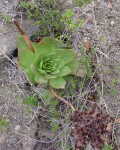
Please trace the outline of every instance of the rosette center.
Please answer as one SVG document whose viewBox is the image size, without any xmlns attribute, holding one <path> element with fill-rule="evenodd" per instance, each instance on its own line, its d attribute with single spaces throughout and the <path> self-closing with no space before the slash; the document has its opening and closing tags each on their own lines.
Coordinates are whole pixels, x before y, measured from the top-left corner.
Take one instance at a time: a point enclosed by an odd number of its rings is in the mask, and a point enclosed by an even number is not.
<svg viewBox="0 0 120 150">
<path fill-rule="evenodd" d="M 53 60 L 49 58 L 47 58 L 43 60 L 40 62 L 40 69 L 44 71 L 49 74 L 53 72 L 53 71 L 57 69 L 58 61 L 57 60 Z"/>
</svg>

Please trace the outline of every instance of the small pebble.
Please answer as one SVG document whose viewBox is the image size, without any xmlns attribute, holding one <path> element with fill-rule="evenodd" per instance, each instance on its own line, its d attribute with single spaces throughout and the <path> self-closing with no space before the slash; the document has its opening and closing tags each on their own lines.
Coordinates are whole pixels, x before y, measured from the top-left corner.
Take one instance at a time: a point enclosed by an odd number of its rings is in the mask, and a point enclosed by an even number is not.
<svg viewBox="0 0 120 150">
<path fill-rule="evenodd" d="M 111 26 L 114 26 L 116 24 L 114 23 L 116 22 L 112 21 L 110 22 Z"/>
<path fill-rule="evenodd" d="M 17 131 L 20 130 L 21 126 L 19 125 L 18 125 L 13 129 Z"/>
<path fill-rule="evenodd" d="M 8 1 L 5 1 L 5 4 L 8 4 Z"/>
</svg>

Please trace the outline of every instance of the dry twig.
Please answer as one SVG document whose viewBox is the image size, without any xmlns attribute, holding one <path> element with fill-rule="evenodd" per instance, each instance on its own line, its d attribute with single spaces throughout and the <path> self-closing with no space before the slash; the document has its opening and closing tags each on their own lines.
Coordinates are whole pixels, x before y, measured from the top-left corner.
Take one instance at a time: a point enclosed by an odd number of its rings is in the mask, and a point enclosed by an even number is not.
<svg viewBox="0 0 120 150">
<path fill-rule="evenodd" d="M 73 105 L 63 98 L 59 96 L 54 92 L 52 88 L 49 87 L 49 90 L 54 96 L 65 104 L 73 110 L 74 113 L 75 111 L 75 107 L 74 109 Z"/>
</svg>

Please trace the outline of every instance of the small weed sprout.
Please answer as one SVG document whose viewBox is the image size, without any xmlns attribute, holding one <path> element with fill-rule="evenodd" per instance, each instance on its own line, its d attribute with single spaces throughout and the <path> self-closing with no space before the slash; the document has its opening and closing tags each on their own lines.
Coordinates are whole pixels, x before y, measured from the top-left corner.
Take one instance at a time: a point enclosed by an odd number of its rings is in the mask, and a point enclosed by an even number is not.
<svg viewBox="0 0 120 150">
<path fill-rule="evenodd" d="M 39 101 L 38 97 L 28 96 L 27 96 L 25 100 L 22 100 L 22 104 L 33 106 L 37 106 L 36 107 L 38 106 L 38 101 Z"/>
<path fill-rule="evenodd" d="M 0 131 L 3 131 L 7 126 L 8 128 L 8 123 L 5 119 L 0 116 Z"/>
<path fill-rule="evenodd" d="M 73 2 L 75 5 L 76 6 L 81 6 L 85 4 L 89 4 L 93 1 L 91 0 L 73 0 Z"/>
<path fill-rule="evenodd" d="M 82 27 L 83 21 L 81 18 L 78 19 L 76 23 L 75 22 L 73 18 L 74 16 L 74 12 L 69 9 L 68 9 L 62 14 L 62 17 L 61 21 L 64 25 L 65 26 L 65 30 L 70 31 L 71 31 L 79 27 Z"/>
<path fill-rule="evenodd" d="M 103 150 L 112 150 L 112 147 L 109 145 L 104 145 L 102 149 Z"/>
<path fill-rule="evenodd" d="M 79 56 L 80 60 L 79 58 L 79 63 L 84 67 L 85 67 L 87 71 L 87 75 L 85 75 L 89 78 L 91 78 L 92 72 L 92 59 L 94 55 L 95 49 L 93 48 L 91 48 L 91 51 L 87 56 L 86 51 L 82 45 L 79 45 L 79 47 L 81 50 L 81 55 Z"/>
</svg>

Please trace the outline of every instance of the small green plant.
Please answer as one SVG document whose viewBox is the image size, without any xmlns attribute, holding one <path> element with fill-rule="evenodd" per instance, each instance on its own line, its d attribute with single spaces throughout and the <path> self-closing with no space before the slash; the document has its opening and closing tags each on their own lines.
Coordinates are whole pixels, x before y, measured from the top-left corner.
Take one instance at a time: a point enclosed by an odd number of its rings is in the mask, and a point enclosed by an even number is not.
<svg viewBox="0 0 120 150">
<path fill-rule="evenodd" d="M 51 127 L 50 130 L 53 132 L 57 131 L 58 127 L 59 129 L 59 124 L 55 121 L 57 117 L 58 119 L 60 116 L 57 111 L 56 107 L 58 104 L 59 103 L 58 100 L 51 100 L 50 102 L 49 100 L 47 107 L 48 105 L 48 110 L 49 108 L 50 112 L 52 112 L 52 114 L 51 118 L 47 121 L 49 122 Z"/>
<path fill-rule="evenodd" d="M 27 18 L 30 19 L 32 18 L 34 20 L 34 24 L 38 25 L 39 27 L 39 28 L 35 34 L 39 34 L 43 36 L 50 34 L 50 35 L 54 35 L 56 31 L 57 30 L 61 28 L 60 17 L 61 19 L 61 14 L 58 10 L 57 8 L 58 8 L 56 1 L 57 0 L 43 0 L 39 2 L 35 0 L 30 0 L 26 2 L 25 1 L 21 1 L 20 4 L 21 11 L 23 11 Z"/>
<path fill-rule="evenodd" d="M 39 101 L 38 97 L 34 96 L 27 96 L 25 100 L 22 100 L 22 104 L 33 106 L 38 106 L 38 99 Z"/>
<path fill-rule="evenodd" d="M 70 30 L 70 31 L 76 28 L 81 27 L 82 27 L 83 21 L 81 18 L 78 19 L 76 23 L 75 22 L 73 18 L 74 17 L 74 13 L 69 9 L 67 9 L 66 12 L 63 13 L 61 19 L 62 17 L 61 21 L 64 25 L 66 29 L 66 30 Z"/>
<path fill-rule="evenodd" d="M 115 84 L 117 83 L 117 80 L 116 79 L 112 79 L 111 83 L 112 87 L 116 85 Z"/>
<path fill-rule="evenodd" d="M 5 15 L 7 16 L 3 16 L 5 17 L 3 18 L 5 22 L 5 23 L 9 23 L 7 22 L 10 21 L 12 17 L 8 15 Z"/>
<path fill-rule="evenodd" d="M 117 91 L 114 89 L 112 89 L 111 92 L 112 95 L 115 95 Z"/>
<path fill-rule="evenodd" d="M 51 127 L 51 131 L 54 132 L 58 130 L 59 126 L 60 125 L 53 120 L 55 119 L 50 119 L 49 122 Z"/>
<path fill-rule="evenodd" d="M 8 126 L 8 122 L 3 118 L 0 116 L 0 131 L 3 131 L 5 127 L 6 128 Z"/>
<path fill-rule="evenodd" d="M 92 2 L 92 0 L 73 0 L 73 4 L 74 2 L 76 6 L 81 6 L 85 4 L 88 4 Z"/>
<path fill-rule="evenodd" d="M 52 117 L 55 118 L 59 117 L 58 113 L 56 109 L 56 105 L 59 103 L 58 100 L 51 100 L 48 104 L 48 109 L 53 112 L 53 113 Z"/>
<path fill-rule="evenodd" d="M 111 146 L 109 145 L 104 145 L 102 149 L 103 150 L 112 150 Z"/>
<path fill-rule="evenodd" d="M 86 68 L 87 72 L 86 76 L 89 78 L 91 77 L 92 73 L 92 59 L 94 55 L 95 50 L 93 49 L 95 48 L 91 48 L 91 51 L 87 56 L 86 51 L 83 46 L 79 45 L 79 47 L 81 50 L 81 56 L 80 54 L 79 59 L 80 57 L 79 62 L 81 65 L 82 66 L 85 68 Z"/>
<path fill-rule="evenodd" d="M 65 13 L 62 14 L 62 19 L 61 20 L 67 28 L 71 29 L 74 28 L 74 22 L 72 20 L 73 15 L 74 17 L 74 13 L 69 9 L 67 9 Z"/>
<path fill-rule="evenodd" d="M 41 96 L 44 101 L 45 104 L 48 105 L 49 105 L 49 104 L 52 98 L 53 100 L 54 96 L 50 93 L 50 91 L 44 89 L 40 91 Z"/>
<path fill-rule="evenodd" d="M 111 94 L 114 95 L 117 93 L 116 89 L 114 88 L 116 84 L 118 81 L 119 80 L 113 79 L 111 81 L 112 91 L 111 89 Z"/>
<path fill-rule="evenodd" d="M 78 68 L 78 64 L 75 58 L 75 54 L 72 49 L 65 49 L 58 47 L 53 38 L 44 38 L 40 43 L 36 44 L 30 41 L 31 44 L 34 52 L 32 52 L 26 43 L 23 37 L 22 36 L 18 36 L 17 40 L 18 56 L 19 60 L 18 64 L 20 69 L 24 72 L 27 77 L 27 78 L 31 83 L 36 84 L 34 83 L 48 84 L 54 88 L 58 89 L 61 88 L 65 88 L 66 82 L 64 79 L 64 78 L 66 75 L 75 74 Z"/>
</svg>

